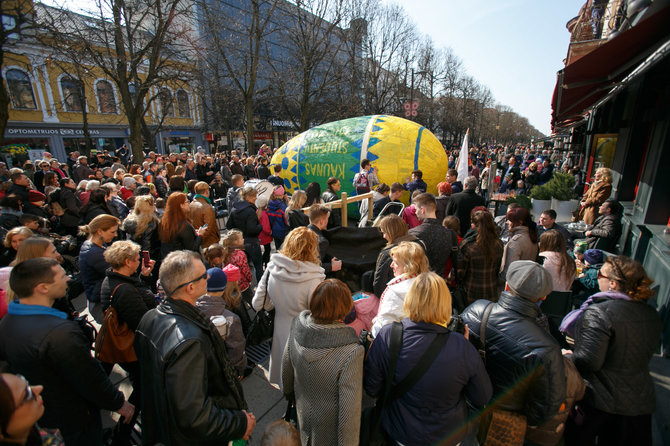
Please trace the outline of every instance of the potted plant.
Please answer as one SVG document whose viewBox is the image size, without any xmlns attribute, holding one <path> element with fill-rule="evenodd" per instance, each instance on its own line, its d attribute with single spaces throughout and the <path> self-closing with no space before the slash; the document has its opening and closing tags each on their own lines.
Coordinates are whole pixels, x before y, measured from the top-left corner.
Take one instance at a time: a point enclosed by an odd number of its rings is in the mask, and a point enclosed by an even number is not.
<svg viewBox="0 0 670 446">
<path fill-rule="evenodd" d="M 569 174 L 560 172 L 555 172 L 551 180 L 545 184 L 552 197 L 551 208 L 555 210 L 557 214 L 557 221 L 562 222 L 571 221 L 572 213 L 578 206 L 578 202 L 575 198 L 574 187 L 575 181 L 573 176 Z"/>
<path fill-rule="evenodd" d="M 521 194 L 517 195 L 513 195 L 506 199 L 505 204 L 508 205 L 512 203 L 517 203 L 522 207 L 530 211 L 532 208 L 532 204 L 530 199 L 528 196 Z"/>
<path fill-rule="evenodd" d="M 532 188 L 530 192 L 530 196 L 532 204 L 532 214 L 535 219 L 539 219 L 542 212 L 551 208 L 551 193 L 545 185 L 539 186 L 537 185 Z"/>
</svg>

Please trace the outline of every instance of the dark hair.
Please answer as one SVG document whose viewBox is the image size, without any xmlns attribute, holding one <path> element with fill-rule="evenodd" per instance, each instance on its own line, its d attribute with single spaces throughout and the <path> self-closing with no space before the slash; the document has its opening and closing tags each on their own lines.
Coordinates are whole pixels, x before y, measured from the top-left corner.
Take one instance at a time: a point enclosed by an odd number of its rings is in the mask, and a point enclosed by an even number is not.
<svg viewBox="0 0 670 446">
<path fill-rule="evenodd" d="M 537 227 L 536 223 L 532 221 L 530 214 L 528 210 L 522 207 L 515 207 L 517 208 L 508 209 L 507 215 L 507 219 L 515 226 L 524 226 L 528 227 L 528 230 L 530 239 L 533 243 L 537 243 L 538 237 Z"/>
<path fill-rule="evenodd" d="M 149 186 L 143 185 L 138 187 L 137 187 L 133 193 L 134 196 L 138 196 L 151 195 L 151 190 Z"/>
<path fill-rule="evenodd" d="M 305 190 L 306 195 L 307 199 L 304 206 L 308 207 L 320 200 L 321 192 L 321 188 L 318 182 L 312 182 L 308 184 Z"/>
<path fill-rule="evenodd" d="M 328 206 L 320 204 L 314 204 L 309 207 L 308 215 L 309 213 L 309 219 L 311 223 L 315 222 L 321 218 L 330 214 L 330 209 Z"/>
<path fill-rule="evenodd" d="M 324 324 L 328 324 L 343 319 L 351 310 L 353 306 L 353 302 L 350 290 L 343 282 L 337 279 L 327 279 L 319 284 L 315 289 L 310 299 L 309 306 L 313 318 L 317 323 Z"/>
<path fill-rule="evenodd" d="M 484 257 L 490 261 L 494 261 L 496 257 L 496 247 L 498 246 L 502 247 L 502 243 L 498 236 L 497 230 L 494 219 L 490 212 L 483 210 L 485 211 L 477 211 L 471 215 L 471 222 L 475 227 L 477 231 L 477 235 L 476 244 L 484 255 Z"/>
<path fill-rule="evenodd" d="M 557 216 L 556 212 L 552 209 L 546 209 L 548 210 L 544 210 L 541 214 L 547 215 L 547 216 L 553 220 L 555 220 Z"/>
<path fill-rule="evenodd" d="M 19 197 L 16 195 L 12 194 L 10 195 L 5 195 L 0 202 L 0 207 L 5 208 L 5 207 L 16 210 L 20 210 L 21 201 Z"/>
<path fill-rule="evenodd" d="M 442 226 L 453 230 L 456 234 L 460 236 L 460 220 L 457 216 L 453 215 L 450 215 L 445 217 L 442 222 Z"/>
<path fill-rule="evenodd" d="M 390 188 L 391 192 L 395 192 L 404 190 L 404 189 L 403 185 L 397 182 L 395 182 L 391 184 Z"/>
<path fill-rule="evenodd" d="M 169 180 L 168 185 L 170 190 L 174 192 L 183 192 L 185 184 L 185 182 L 184 177 L 177 175 L 173 175 Z"/>
<path fill-rule="evenodd" d="M 331 189 L 331 186 L 338 183 L 340 180 L 336 177 L 330 177 L 327 181 L 328 190 L 329 189 Z"/>
<path fill-rule="evenodd" d="M 617 215 L 617 216 L 621 214 L 622 208 L 621 204 L 615 199 L 609 199 L 605 201 L 605 202 L 613 215 Z"/>
<path fill-rule="evenodd" d="M 429 212 L 436 210 L 436 201 L 434 195 L 429 193 L 421 193 L 412 199 L 412 201 L 415 207 L 421 207 L 426 208 Z"/>
<path fill-rule="evenodd" d="M 453 169 L 449 169 L 447 173 L 448 176 L 458 176 L 458 174 L 457 170 Z"/>
<path fill-rule="evenodd" d="M 61 187 L 65 187 L 71 180 L 71 178 L 67 177 L 66 177 L 59 180 L 59 186 Z"/>
<path fill-rule="evenodd" d="M 390 187 L 386 184 L 384 183 L 380 183 L 376 188 L 375 190 L 379 193 L 383 194 L 388 192 L 390 191 Z"/>
<path fill-rule="evenodd" d="M 281 172 L 282 168 L 281 165 L 277 164 L 276 163 L 273 167 L 273 169 L 275 173 L 276 174 L 280 172 Z"/>
<path fill-rule="evenodd" d="M 567 276 L 574 277 L 576 270 L 575 261 L 568 255 L 566 245 L 565 237 L 558 230 L 552 229 L 542 233 L 539 239 L 539 252 L 549 251 L 558 253 L 560 257 L 559 271 L 559 275 L 565 274 Z"/>
<path fill-rule="evenodd" d="M 417 169 L 417 170 L 412 171 L 412 175 L 415 175 L 418 179 L 422 179 L 422 171 Z"/>
<path fill-rule="evenodd" d="M 19 217 L 19 222 L 21 225 L 25 225 L 27 223 L 33 222 L 37 221 L 38 223 L 40 221 L 40 217 L 30 214 L 24 214 Z"/>
<path fill-rule="evenodd" d="M 9 285 L 13 292 L 20 298 L 28 297 L 32 295 L 35 287 L 42 283 L 53 283 L 55 279 L 55 273 L 52 266 L 58 266 L 59 262 L 55 259 L 44 257 L 37 257 L 20 263 L 14 266 L 11 271 L 9 281 Z"/>
<path fill-rule="evenodd" d="M 368 165 L 370 165 L 370 161 L 366 158 L 365 157 L 362 161 L 361 159 L 360 165 L 363 169 Z"/>
</svg>

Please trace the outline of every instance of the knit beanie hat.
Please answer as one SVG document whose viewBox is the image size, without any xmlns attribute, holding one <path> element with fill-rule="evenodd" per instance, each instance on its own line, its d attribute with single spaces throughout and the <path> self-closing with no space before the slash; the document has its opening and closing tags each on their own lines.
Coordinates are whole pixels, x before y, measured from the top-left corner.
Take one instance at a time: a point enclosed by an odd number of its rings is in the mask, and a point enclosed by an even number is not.
<svg viewBox="0 0 670 446">
<path fill-rule="evenodd" d="M 603 263 L 604 259 L 604 252 L 599 249 L 588 249 L 584 254 L 584 260 L 590 265 L 598 265 Z"/>
<path fill-rule="evenodd" d="M 34 190 L 29 190 L 28 192 L 28 196 L 29 202 L 33 203 L 46 200 L 46 196 L 42 193 L 40 191 Z"/>
<path fill-rule="evenodd" d="M 511 262 L 506 277 L 507 283 L 511 291 L 523 298 L 533 301 L 546 296 L 552 292 L 553 284 L 551 275 L 541 266 L 534 261 L 524 260 Z"/>
<path fill-rule="evenodd" d="M 223 271 L 226 275 L 229 282 L 236 282 L 240 280 L 241 276 L 240 269 L 236 266 L 232 264 L 227 264 L 223 269 Z"/>
<path fill-rule="evenodd" d="M 216 292 L 224 290 L 228 281 L 227 276 L 220 268 L 214 268 L 207 269 L 207 272 L 209 277 L 207 280 L 207 291 L 211 291 Z"/>
</svg>

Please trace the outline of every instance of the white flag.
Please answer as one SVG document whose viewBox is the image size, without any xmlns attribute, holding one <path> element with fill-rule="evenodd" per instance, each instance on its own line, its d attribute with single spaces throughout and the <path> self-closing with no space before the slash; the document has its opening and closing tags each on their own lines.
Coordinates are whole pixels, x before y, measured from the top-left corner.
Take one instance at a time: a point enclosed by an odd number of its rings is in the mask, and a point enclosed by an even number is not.
<svg viewBox="0 0 670 446">
<path fill-rule="evenodd" d="M 468 140 L 469 128 L 464 138 L 457 162 L 456 169 L 458 173 L 457 180 L 463 182 L 468 175 L 469 157 Z"/>
</svg>

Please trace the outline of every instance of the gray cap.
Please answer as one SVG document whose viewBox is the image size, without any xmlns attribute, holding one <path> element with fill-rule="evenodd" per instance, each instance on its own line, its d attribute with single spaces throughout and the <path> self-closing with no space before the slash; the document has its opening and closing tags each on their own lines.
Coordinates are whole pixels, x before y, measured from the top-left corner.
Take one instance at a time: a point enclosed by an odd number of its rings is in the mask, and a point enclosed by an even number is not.
<svg viewBox="0 0 670 446">
<path fill-rule="evenodd" d="M 511 263 L 508 269 L 506 277 L 509 289 L 519 296 L 529 300 L 536 300 L 546 296 L 552 292 L 553 286 L 551 275 L 541 266 L 534 261 L 524 260 L 520 260 Z"/>
</svg>

